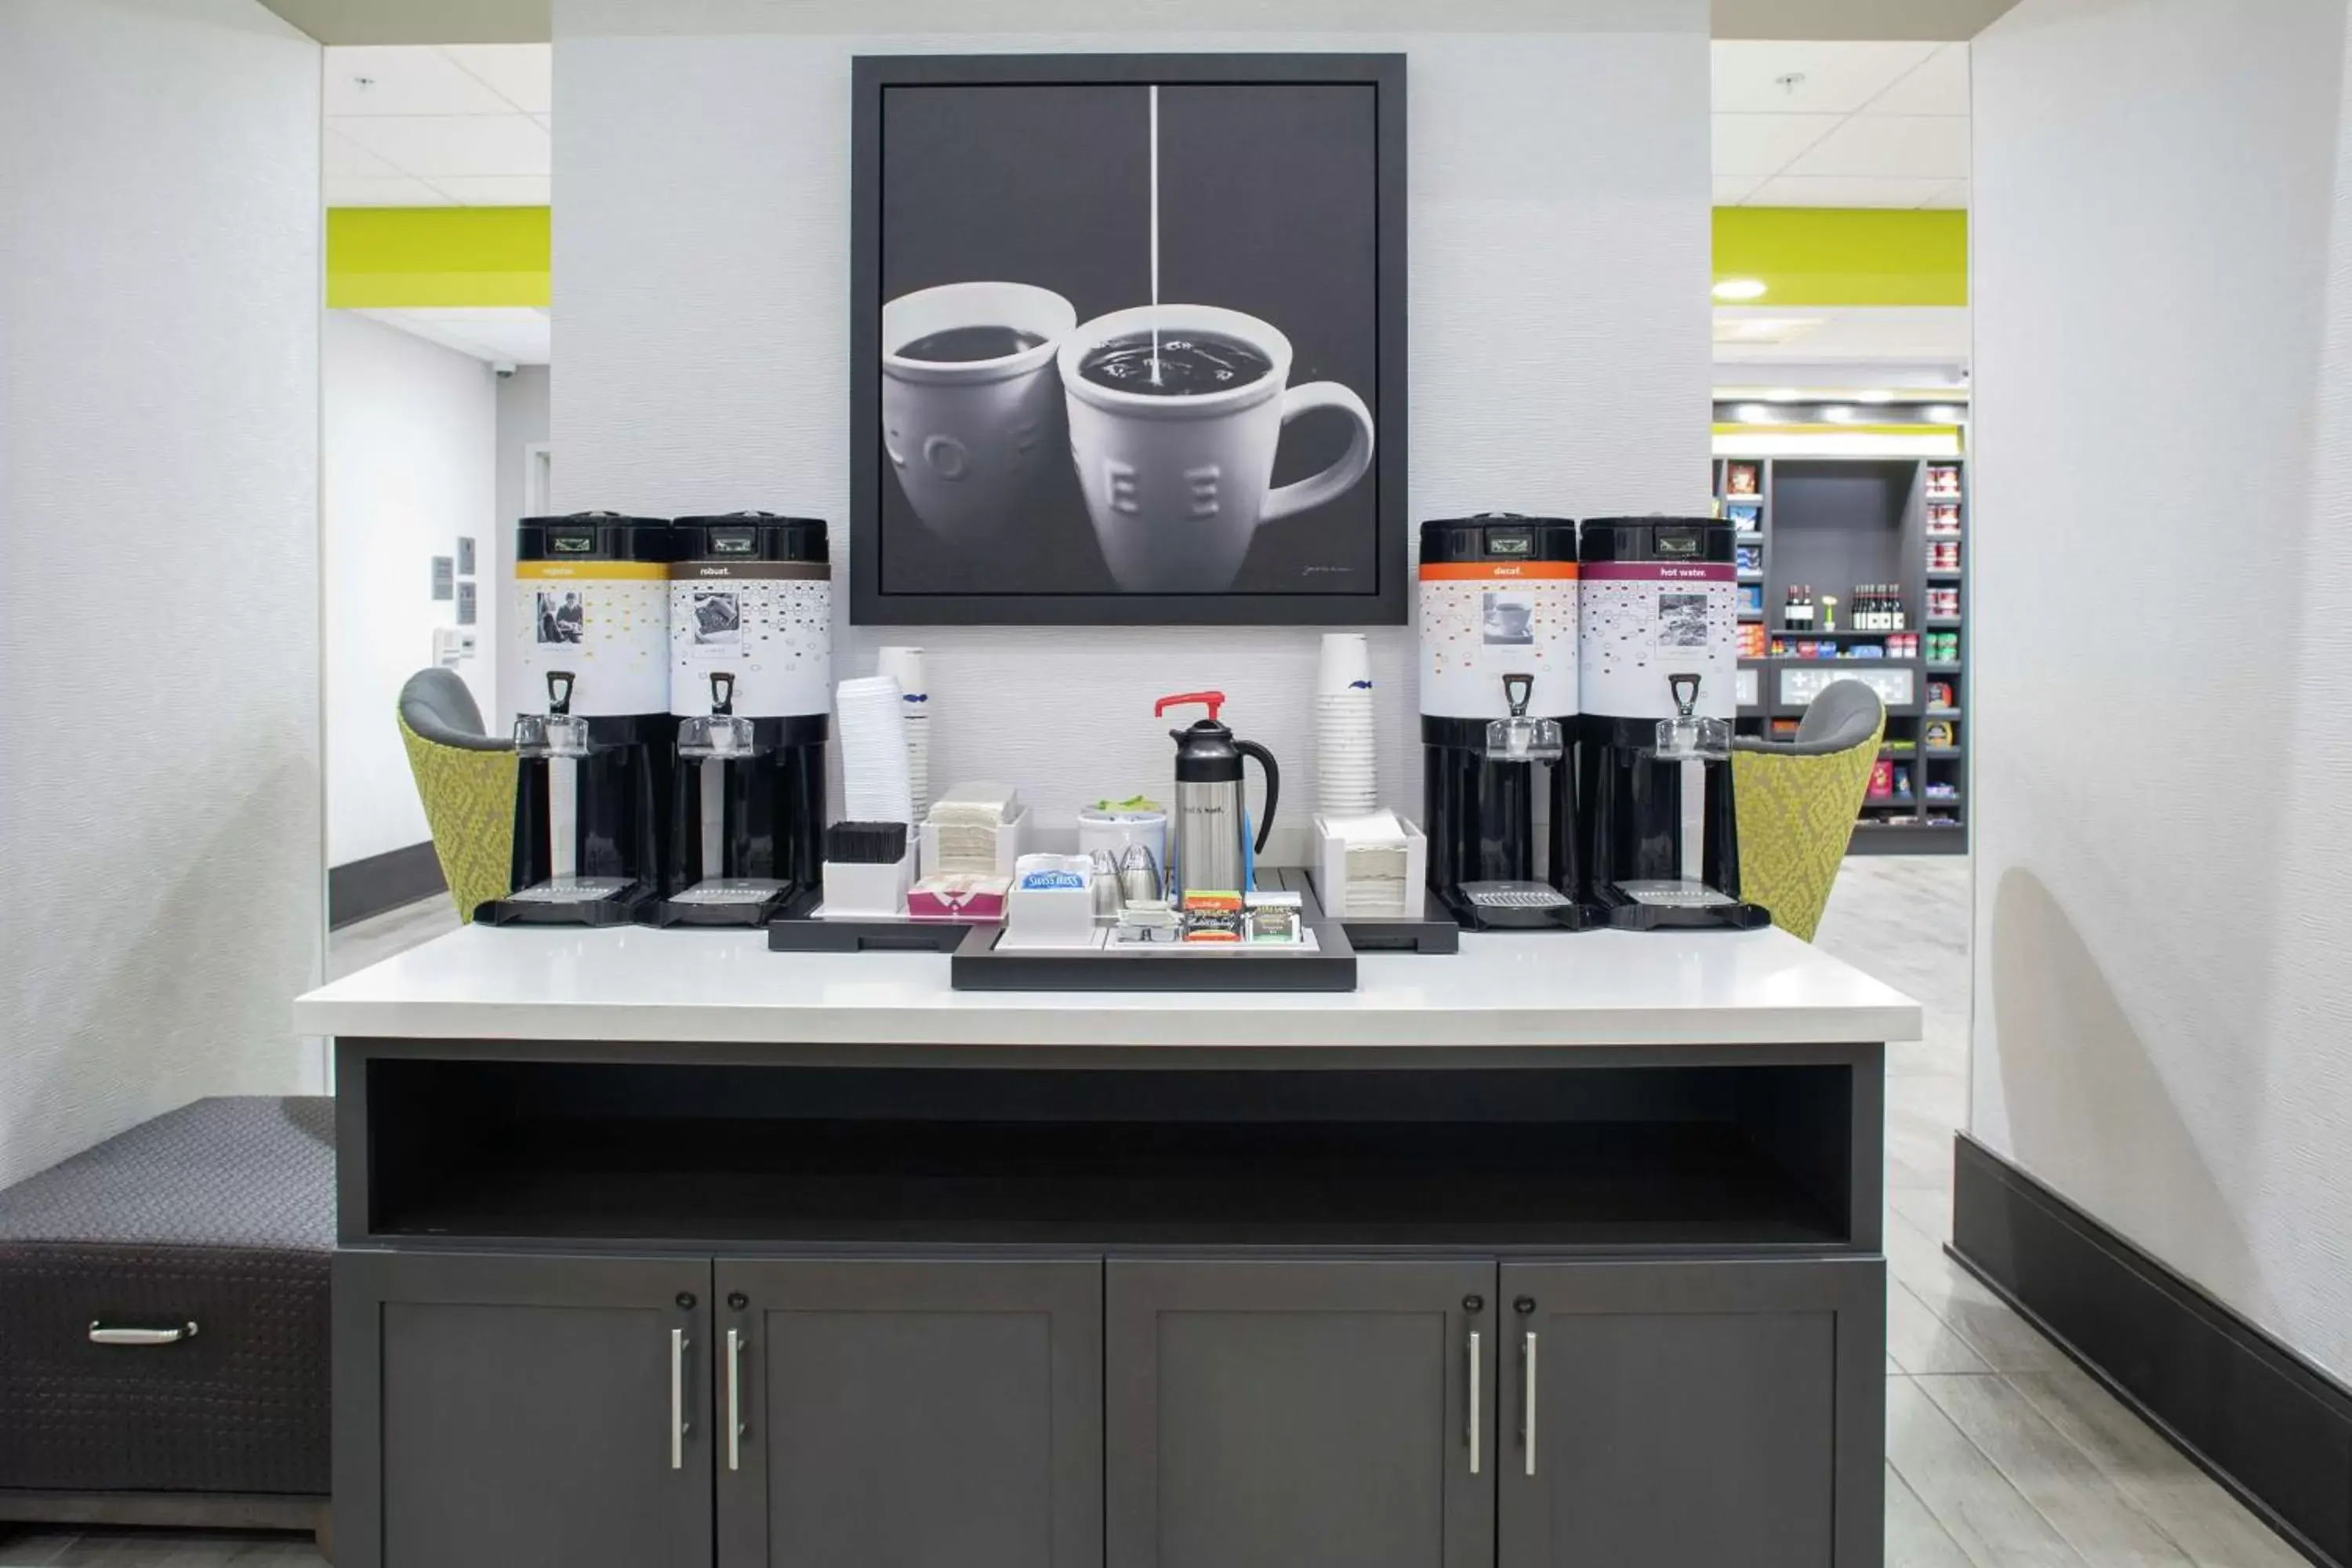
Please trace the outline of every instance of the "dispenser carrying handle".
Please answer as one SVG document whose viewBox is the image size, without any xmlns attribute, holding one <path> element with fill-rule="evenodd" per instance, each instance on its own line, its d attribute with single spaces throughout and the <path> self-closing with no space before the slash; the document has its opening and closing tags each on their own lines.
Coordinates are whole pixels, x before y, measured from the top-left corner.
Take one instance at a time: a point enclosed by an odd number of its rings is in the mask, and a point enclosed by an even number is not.
<svg viewBox="0 0 2352 1568">
<path fill-rule="evenodd" d="M 1218 719 L 1220 709 L 1226 700 L 1225 695 L 1219 691 L 1204 691 L 1167 696 L 1156 700 L 1153 711 L 1155 718 L 1163 716 L 1171 707 L 1203 703 L 1208 709 L 1208 717 L 1213 722 Z"/>
<path fill-rule="evenodd" d="M 1263 854 L 1276 813 L 1278 797 L 1279 772 L 1276 759 L 1266 748 L 1257 742 L 1236 739 L 1234 743 L 1236 751 L 1257 761 L 1264 771 L 1265 783 L 1265 813 L 1257 826 L 1257 831 L 1253 847 L 1253 854 Z"/>
</svg>

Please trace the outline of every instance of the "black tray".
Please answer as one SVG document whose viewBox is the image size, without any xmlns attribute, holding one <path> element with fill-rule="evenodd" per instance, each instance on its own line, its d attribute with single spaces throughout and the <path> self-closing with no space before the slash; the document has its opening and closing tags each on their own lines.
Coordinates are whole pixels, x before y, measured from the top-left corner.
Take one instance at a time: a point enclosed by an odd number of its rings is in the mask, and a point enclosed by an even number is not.
<svg viewBox="0 0 2352 1568">
<path fill-rule="evenodd" d="M 1461 927 L 1433 894 L 1424 890 L 1422 912 L 1418 915 L 1376 916 L 1350 914 L 1338 920 L 1352 947 L 1360 953 L 1378 952 L 1440 955 L 1458 953 Z M 1306 868 L 1280 868 L 1268 870 L 1275 887 L 1298 892 L 1309 902 L 1308 919 L 1331 920 L 1323 904 L 1314 871 Z"/>
<path fill-rule="evenodd" d="M 952 989 L 969 991 L 1256 993 L 1348 993 L 1357 989 L 1357 959 L 1346 935 L 1337 924 L 1308 921 L 1318 945 L 1314 951 L 1245 944 L 1164 944 L 1140 949 L 996 951 L 1003 926 L 974 927 L 950 959 Z"/>
<path fill-rule="evenodd" d="M 827 920 L 802 917 L 775 919 L 768 926 L 768 947 L 773 952 L 834 953 L 870 952 L 912 952 L 947 953 L 955 952 L 970 932 L 980 928 L 962 921 L 924 921 L 898 918 Z"/>
</svg>

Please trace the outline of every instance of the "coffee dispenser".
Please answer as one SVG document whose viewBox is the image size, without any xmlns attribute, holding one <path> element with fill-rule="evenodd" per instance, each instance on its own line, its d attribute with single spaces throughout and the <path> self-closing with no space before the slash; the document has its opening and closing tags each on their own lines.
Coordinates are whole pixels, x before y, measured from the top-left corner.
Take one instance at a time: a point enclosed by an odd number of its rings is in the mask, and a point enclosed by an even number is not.
<svg viewBox="0 0 2352 1568">
<path fill-rule="evenodd" d="M 801 897 L 814 897 L 822 879 L 822 838 L 826 823 L 825 755 L 831 703 L 831 585 L 824 521 L 747 512 L 679 519 L 673 528 L 676 559 L 668 568 L 668 705 L 676 719 L 677 758 L 662 897 L 646 917 L 660 924 L 761 925 Z"/>
<path fill-rule="evenodd" d="M 668 575 L 674 541 L 667 521 L 592 512 L 523 519 L 519 525 L 509 645 L 526 695 L 513 723 L 519 763 L 511 885 L 516 890 L 482 911 L 494 923 L 611 924 L 629 921 L 657 887 L 676 741 L 668 693 Z"/>
<path fill-rule="evenodd" d="M 1738 835 L 1730 759 L 1732 721 L 1736 714 L 1737 640 L 1734 528 L 1728 521 L 1650 517 L 1587 520 L 1580 532 L 1580 789 L 1589 829 L 1587 894 L 1619 929 L 1680 927 L 1750 929 L 1769 923 L 1768 911 L 1740 900 Z"/>
<path fill-rule="evenodd" d="M 1568 520 L 1486 515 L 1422 524 L 1418 594 L 1421 731 L 1424 752 L 1424 818 L 1429 845 L 1428 883 L 1458 921 L 1469 928 L 1583 929 L 1590 918 L 1577 901 L 1580 885 L 1574 773 L 1566 752 L 1578 710 L 1578 573 L 1576 525 Z"/>
</svg>

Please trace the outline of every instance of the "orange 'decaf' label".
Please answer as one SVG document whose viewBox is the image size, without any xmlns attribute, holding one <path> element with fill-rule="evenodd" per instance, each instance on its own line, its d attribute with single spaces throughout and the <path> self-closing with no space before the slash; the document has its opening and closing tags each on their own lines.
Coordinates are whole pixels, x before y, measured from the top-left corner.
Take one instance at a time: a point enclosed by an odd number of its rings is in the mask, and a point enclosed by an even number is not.
<svg viewBox="0 0 2352 1568">
<path fill-rule="evenodd" d="M 1576 580 L 1580 574 L 1579 563 L 1563 562 L 1512 561 L 1495 560 L 1471 563 L 1424 563 L 1418 567 L 1421 581 L 1546 581 Z"/>
</svg>

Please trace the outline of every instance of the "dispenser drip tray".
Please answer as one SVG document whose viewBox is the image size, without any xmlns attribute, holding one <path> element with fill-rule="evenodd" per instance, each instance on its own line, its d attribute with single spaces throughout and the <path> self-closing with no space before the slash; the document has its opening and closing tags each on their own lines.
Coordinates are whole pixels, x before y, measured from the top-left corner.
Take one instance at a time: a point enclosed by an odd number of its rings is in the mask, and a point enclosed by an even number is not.
<svg viewBox="0 0 2352 1568">
<path fill-rule="evenodd" d="M 1737 931 L 1756 931 L 1770 924 L 1769 911 L 1695 879 L 1632 879 L 1603 886 L 1599 891 L 1611 925 L 1618 930 L 1712 929 Z"/>
<path fill-rule="evenodd" d="M 1702 882 L 1681 879 L 1627 880 L 1615 885 L 1618 890 L 1635 903 L 1662 908 L 1683 909 L 1716 909 L 1737 905 L 1738 900 Z"/>
<path fill-rule="evenodd" d="M 1548 910 L 1568 906 L 1574 901 L 1556 889 L 1540 882 L 1513 880 L 1509 881 L 1477 881 L 1463 883 L 1461 890 L 1464 897 L 1473 907 L 1482 910 Z"/>
<path fill-rule="evenodd" d="M 510 894 L 506 901 L 513 903 L 549 905 L 580 905 L 614 898 L 635 885 L 628 879 L 611 878 L 558 877 Z"/>
<path fill-rule="evenodd" d="M 670 901 L 677 904 L 709 907 L 761 905 L 775 898 L 788 886 L 780 879 L 710 879 L 696 884 L 675 895 Z"/>
<path fill-rule="evenodd" d="M 1554 930 L 1574 931 L 1589 929 L 1592 922 L 1591 911 L 1570 896 L 1543 881 L 1516 880 L 1472 880 L 1440 893 L 1441 900 L 1461 925 L 1472 931 Z"/>
</svg>

